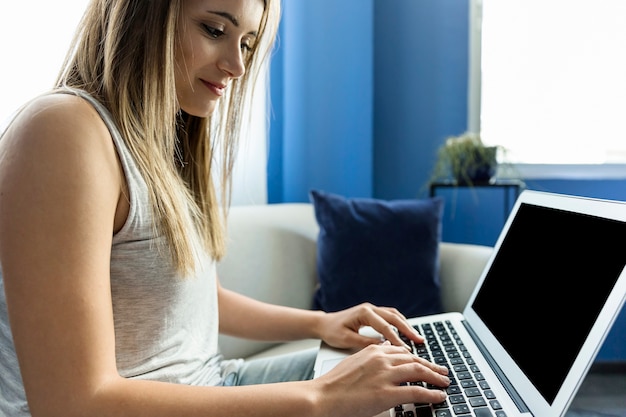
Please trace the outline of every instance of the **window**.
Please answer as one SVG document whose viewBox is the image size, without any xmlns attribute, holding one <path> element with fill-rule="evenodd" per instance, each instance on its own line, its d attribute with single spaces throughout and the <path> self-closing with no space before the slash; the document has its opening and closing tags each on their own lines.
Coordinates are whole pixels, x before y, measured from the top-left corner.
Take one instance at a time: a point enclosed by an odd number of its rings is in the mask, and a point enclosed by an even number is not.
<svg viewBox="0 0 626 417">
<path fill-rule="evenodd" d="M 0 132 L 4 130 L 13 113 L 25 102 L 52 87 L 63 62 L 76 28 L 89 0 L 35 0 L 31 1 L 4 1 L 0 3 L 0 53 L 2 65 L 0 67 Z M 266 188 L 266 140 L 265 95 L 261 93 L 255 95 L 253 120 L 242 143 L 234 173 L 232 205 L 250 204 L 262 204 L 267 201 Z M 265 82 L 265 77 L 260 77 L 260 83 Z"/>
<path fill-rule="evenodd" d="M 52 1 L 38 0 L 36 1 L 19 1 L 1 2 L 0 7 L 0 54 L 2 61 L 0 68 L 0 130 L 3 130 L 14 111 L 31 98 L 51 88 L 61 67 L 76 27 L 89 0 L 58 0 Z"/>
<path fill-rule="evenodd" d="M 562 173 L 572 168 L 576 173 L 602 171 L 604 176 L 626 175 L 626 130 L 623 124 L 626 106 L 626 2 L 622 0 L 473 0 L 471 16 L 470 109 L 470 130 L 479 131 L 485 142 L 502 145 L 508 149 L 507 158 L 514 163 L 534 165 L 549 164 Z"/>
</svg>

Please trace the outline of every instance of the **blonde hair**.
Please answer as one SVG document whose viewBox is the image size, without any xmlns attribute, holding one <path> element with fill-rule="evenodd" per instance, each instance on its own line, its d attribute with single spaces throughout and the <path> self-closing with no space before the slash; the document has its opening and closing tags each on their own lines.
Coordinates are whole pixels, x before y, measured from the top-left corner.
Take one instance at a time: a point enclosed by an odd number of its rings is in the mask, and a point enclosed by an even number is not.
<svg viewBox="0 0 626 417">
<path fill-rule="evenodd" d="M 246 74 L 231 82 L 228 93 L 221 98 L 213 114 L 208 118 L 199 118 L 180 111 L 177 102 L 174 75 L 179 16 L 185 0 L 156 1 L 134 0 L 92 0 L 79 26 L 73 43 L 56 83 L 58 87 L 66 86 L 85 90 L 104 104 L 111 112 L 146 182 L 152 203 L 156 233 L 164 235 L 170 247 L 173 262 L 182 273 L 189 273 L 196 267 L 190 230 L 195 230 L 209 253 L 218 261 L 225 253 L 226 217 L 230 203 L 233 166 L 243 123 L 247 122 L 244 112 L 249 106 L 254 86 L 263 61 L 270 51 L 276 34 L 280 11 L 280 0 L 265 0 L 265 9 L 254 50 L 246 58 Z"/>
</svg>

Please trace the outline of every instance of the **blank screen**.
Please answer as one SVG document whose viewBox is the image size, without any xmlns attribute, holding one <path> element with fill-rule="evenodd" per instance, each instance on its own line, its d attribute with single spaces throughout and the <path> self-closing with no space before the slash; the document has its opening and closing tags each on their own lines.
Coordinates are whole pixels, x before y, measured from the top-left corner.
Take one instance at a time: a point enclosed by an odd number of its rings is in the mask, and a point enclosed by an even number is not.
<svg viewBox="0 0 626 417">
<path fill-rule="evenodd" d="M 509 354 L 549 403 L 553 402 L 560 388 L 626 263 L 626 251 L 622 245 L 615 243 L 622 241 L 626 235 L 626 223 L 588 215 L 526 204 L 522 204 L 505 237 L 473 305 L 475 311 Z"/>
</svg>

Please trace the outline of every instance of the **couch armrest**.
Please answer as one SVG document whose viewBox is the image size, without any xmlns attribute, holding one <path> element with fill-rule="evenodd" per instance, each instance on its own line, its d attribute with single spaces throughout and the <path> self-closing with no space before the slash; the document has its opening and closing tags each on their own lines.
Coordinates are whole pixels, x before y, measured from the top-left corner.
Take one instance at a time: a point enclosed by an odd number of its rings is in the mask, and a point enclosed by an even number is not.
<svg viewBox="0 0 626 417">
<path fill-rule="evenodd" d="M 445 311 L 462 312 L 493 251 L 492 247 L 470 244 L 442 242 L 440 245 L 440 277 L 443 306 Z"/>
<path fill-rule="evenodd" d="M 316 265 L 316 242 L 318 231 L 312 205 L 305 203 L 285 203 L 278 204 L 243 206 L 234 206 L 230 209 L 228 223 L 228 252 L 217 268 L 220 282 L 224 287 L 253 298 L 270 303 L 307 309 L 311 308 L 313 294 L 317 284 Z M 245 341 L 224 335 L 220 335 L 220 347 L 227 357 L 246 357 L 276 344 L 262 342 Z"/>
</svg>

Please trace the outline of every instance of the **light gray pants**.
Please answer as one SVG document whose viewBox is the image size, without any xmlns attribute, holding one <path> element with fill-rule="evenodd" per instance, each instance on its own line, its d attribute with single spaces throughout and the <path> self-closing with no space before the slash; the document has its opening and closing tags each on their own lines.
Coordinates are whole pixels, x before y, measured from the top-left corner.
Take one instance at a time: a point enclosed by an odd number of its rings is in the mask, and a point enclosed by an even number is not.
<svg viewBox="0 0 626 417">
<path fill-rule="evenodd" d="M 313 378 L 315 358 L 318 350 L 317 348 L 311 348 L 303 351 L 282 355 L 272 357 L 249 360 L 243 363 L 238 372 L 234 372 L 225 376 L 222 385 L 227 386 L 233 386 L 250 385 L 294 381 L 308 380 Z"/>
</svg>

